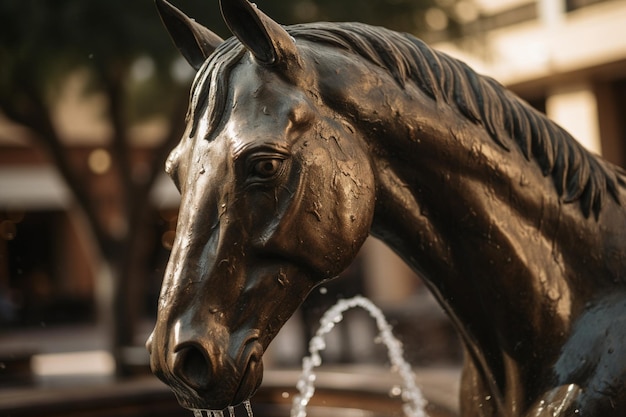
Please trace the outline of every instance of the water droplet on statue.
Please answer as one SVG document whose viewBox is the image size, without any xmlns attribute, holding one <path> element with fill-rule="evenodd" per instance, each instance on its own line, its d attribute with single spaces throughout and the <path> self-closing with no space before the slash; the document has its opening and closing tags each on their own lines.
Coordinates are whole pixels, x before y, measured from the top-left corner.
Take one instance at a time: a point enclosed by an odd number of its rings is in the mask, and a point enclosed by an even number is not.
<svg viewBox="0 0 626 417">
<path fill-rule="evenodd" d="M 526 186 L 530 184 L 530 182 L 526 177 L 525 175 L 521 175 L 520 180 L 520 185 L 522 186 Z"/>
<path fill-rule="evenodd" d="M 555 288 L 550 288 L 547 293 L 548 298 L 554 301 L 556 301 L 560 299 L 560 295 L 559 291 Z"/>
</svg>

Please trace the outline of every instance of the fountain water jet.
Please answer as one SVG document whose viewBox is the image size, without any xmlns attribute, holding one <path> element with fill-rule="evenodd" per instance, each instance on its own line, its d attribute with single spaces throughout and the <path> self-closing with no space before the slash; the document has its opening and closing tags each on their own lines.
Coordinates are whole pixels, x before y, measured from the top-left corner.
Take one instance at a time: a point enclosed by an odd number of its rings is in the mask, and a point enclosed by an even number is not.
<svg viewBox="0 0 626 417">
<path fill-rule="evenodd" d="M 234 406 L 230 406 L 226 409 L 227 413 L 225 415 L 224 410 L 193 409 L 194 417 L 235 417 Z M 252 409 L 249 400 L 243 402 L 245 407 L 248 417 L 253 417 Z"/>
<path fill-rule="evenodd" d="M 315 392 L 315 377 L 314 368 L 320 366 L 322 361 L 320 354 L 326 347 L 324 336 L 332 330 L 343 318 L 343 312 L 353 308 L 360 307 L 367 311 L 375 321 L 379 332 L 379 337 L 388 349 L 388 355 L 393 369 L 397 371 L 403 381 L 402 398 L 404 402 L 403 410 L 407 417 L 426 417 L 425 407 L 426 403 L 421 391 L 416 385 L 414 375 L 409 364 L 405 360 L 401 343 L 394 337 L 391 327 L 384 316 L 381 310 L 368 299 L 362 296 L 356 296 L 352 298 L 340 300 L 324 314 L 320 321 L 320 327 L 310 341 L 309 346 L 310 356 L 303 358 L 303 368 L 301 376 L 297 383 L 297 389 L 301 393 L 294 398 L 290 417 L 306 417 L 306 407 Z"/>
</svg>

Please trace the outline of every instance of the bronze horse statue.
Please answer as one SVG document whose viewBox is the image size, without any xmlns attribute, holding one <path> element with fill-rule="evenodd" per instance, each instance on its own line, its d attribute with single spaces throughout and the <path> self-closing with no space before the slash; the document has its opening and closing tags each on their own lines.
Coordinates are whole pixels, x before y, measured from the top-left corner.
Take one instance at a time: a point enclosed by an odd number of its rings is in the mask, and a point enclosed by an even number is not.
<svg viewBox="0 0 626 417">
<path fill-rule="evenodd" d="M 381 239 L 421 276 L 458 329 L 466 354 L 461 386 L 462 416 L 620 416 L 626 414 L 626 247 L 625 172 L 583 149 L 568 133 L 493 80 L 477 74 L 463 63 L 432 49 L 411 35 L 355 23 L 315 23 L 282 27 L 246 0 L 221 0 L 222 14 L 234 37 L 224 40 L 162 0 L 156 0 L 162 19 L 179 50 L 198 72 L 192 86 L 186 134 L 170 156 L 166 167 L 182 195 L 176 238 L 163 283 L 156 326 L 147 344 L 153 371 L 174 390 L 181 405 L 191 409 L 222 409 L 250 398 L 262 380 L 262 352 L 313 287 L 338 275 L 353 259 L 369 233 Z"/>
</svg>

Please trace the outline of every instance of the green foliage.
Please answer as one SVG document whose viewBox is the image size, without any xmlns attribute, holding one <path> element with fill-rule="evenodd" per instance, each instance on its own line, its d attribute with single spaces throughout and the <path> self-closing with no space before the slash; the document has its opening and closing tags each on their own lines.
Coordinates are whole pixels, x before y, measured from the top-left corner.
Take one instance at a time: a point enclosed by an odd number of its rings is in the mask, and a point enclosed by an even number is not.
<svg viewBox="0 0 626 417">
<path fill-rule="evenodd" d="M 128 83 L 129 70 L 139 56 L 148 56 L 154 63 L 154 75 L 160 87 L 140 90 L 153 96 L 152 102 L 165 98 L 176 86 L 169 71 L 170 63 L 178 56 L 162 27 L 152 1 L 109 0 L 105 1 L 65 0 L 4 0 L 0 5 L 0 72 L 0 104 L 6 113 L 19 115 L 29 110 L 20 106 L 20 102 L 27 102 L 26 96 L 43 98 L 42 102 L 50 104 L 65 76 L 79 68 L 88 69 L 91 77 L 90 91 L 106 88 L 107 84 L 115 81 L 124 80 Z"/>
</svg>

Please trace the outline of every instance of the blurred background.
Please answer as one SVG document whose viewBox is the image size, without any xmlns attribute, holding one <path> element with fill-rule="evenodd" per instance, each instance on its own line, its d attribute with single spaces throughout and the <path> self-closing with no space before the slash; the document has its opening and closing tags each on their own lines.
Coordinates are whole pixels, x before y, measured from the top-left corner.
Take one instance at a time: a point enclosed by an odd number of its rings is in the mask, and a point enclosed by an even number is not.
<svg viewBox="0 0 626 417">
<path fill-rule="evenodd" d="M 163 171 L 165 159 L 182 134 L 189 87 L 194 74 L 170 41 L 150 0 L 3 0 L 0 4 L 0 411 L 11 390 L 148 377 L 147 354 L 143 346 L 155 320 L 157 295 L 175 232 L 179 195 Z M 324 20 L 365 22 L 415 34 L 438 49 L 462 59 L 479 72 L 495 78 L 570 131 L 588 148 L 622 167 L 626 161 L 626 3 L 622 0 L 263 0 L 257 0 L 258 6 L 281 24 Z M 414 367 L 449 369 L 457 376 L 462 356 L 453 328 L 420 281 L 392 252 L 372 238 L 343 277 L 316 290 L 270 346 L 266 367 L 278 369 L 298 367 L 321 314 L 338 299 L 362 293 L 385 310 Z M 346 314 L 347 324 L 332 333 L 324 362 L 341 365 L 386 364 L 385 351 L 376 341 L 376 331 L 364 312 Z M 220 17 L 217 0 L 177 0 L 175 5 L 226 39 L 229 35 Z"/>
</svg>

